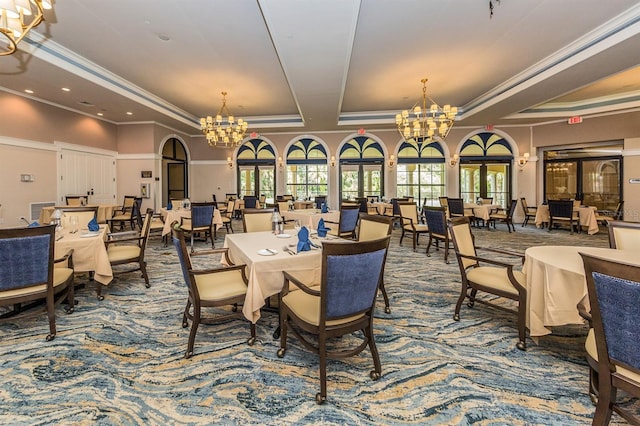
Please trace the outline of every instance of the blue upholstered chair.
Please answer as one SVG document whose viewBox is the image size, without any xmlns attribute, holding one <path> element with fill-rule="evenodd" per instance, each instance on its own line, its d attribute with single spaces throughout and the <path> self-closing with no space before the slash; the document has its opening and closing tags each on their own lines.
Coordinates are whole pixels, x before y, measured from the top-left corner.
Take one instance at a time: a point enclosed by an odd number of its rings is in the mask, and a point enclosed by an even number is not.
<svg viewBox="0 0 640 426">
<path fill-rule="evenodd" d="M 278 357 L 284 357 L 287 347 L 287 335 L 290 330 L 300 341 L 304 347 L 318 354 L 320 361 L 320 391 L 316 396 L 316 402 L 321 405 L 326 399 L 326 370 L 327 358 L 343 358 L 358 354 L 368 346 L 372 354 L 375 369 L 370 372 L 371 379 L 376 380 L 381 376 L 381 366 L 374 338 L 373 327 L 373 320 L 376 295 L 384 272 L 389 236 L 377 240 L 350 243 L 338 242 L 324 242 L 322 253 L 322 270 L 320 283 L 308 282 L 304 283 L 284 270 L 285 281 L 283 289 L 279 295 L 281 339 Z M 362 330 L 363 341 L 356 348 L 334 348 L 329 343 L 331 338 L 353 333 Z M 303 336 L 299 329 L 317 336 L 317 345 Z M 301 290 L 289 292 L 290 282 Z"/>
<path fill-rule="evenodd" d="M 393 218 L 389 216 L 365 214 L 366 213 L 360 213 L 357 240 L 361 242 L 364 241 L 370 241 L 392 235 L 393 225 Z M 380 284 L 380 290 L 383 296 L 385 304 L 385 313 L 390 313 L 390 304 L 386 289 L 384 285 L 384 278 L 382 278 Z"/>
<path fill-rule="evenodd" d="M 469 219 L 465 217 L 457 217 L 451 219 L 448 224 L 450 235 L 453 241 L 461 276 L 461 291 L 454 312 L 454 321 L 460 321 L 460 309 L 464 300 L 468 299 L 467 307 L 472 308 L 476 302 L 518 314 L 517 319 L 519 340 L 516 347 L 521 350 L 526 350 L 526 324 L 527 302 L 526 277 L 522 271 L 514 269 L 515 264 L 501 261 L 488 257 L 492 253 L 501 257 L 510 256 L 518 259 L 520 264 L 524 262 L 524 256 L 504 250 L 476 246 Z M 495 297 L 477 297 L 479 292 L 501 297 L 515 301 L 517 305 L 515 312 L 498 303 L 494 303 Z M 479 256 L 478 251 L 482 251 L 485 256 Z"/>
<path fill-rule="evenodd" d="M 617 393 L 619 389 L 636 398 L 640 398 L 640 304 L 640 266 L 624 264 L 581 253 L 583 260 L 591 310 L 591 327 L 585 343 L 587 357 L 591 370 L 591 383 L 593 394 L 597 400 L 596 408 L 593 420 L 593 425 L 608 425 L 613 410 L 632 424 L 640 424 L 637 409 L 625 410 L 625 404 L 617 402 Z"/>
<path fill-rule="evenodd" d="M 325 196 L 316 195 L 314 199 L 314 204 L 316 209 L 321 209 L 323 203 L 326 203 L 327 199 L 326 201 L 327 197 Z"/>
<path fill-rule="evenodd" d="M 213 202 L 194 202 L 191 206 L 191 217 L 182 217 L 181 219 L 180 228 L 186 233 L 190 234 L 191 238 L 191 251 L 193 254 L 194 248 L 194 237 L 196 233 L 203 233 L 205 243 L 208 237 L 211 239 L 212 249 L 214 246 L 214 239 L 216 238 L 214 226 L 212 225 L 215 206 Z"/>
<path fill-rule="evenodd" d="M 66 262 L 60 267 L 54 267 L 54 259 L 55 225 L 7 229 L 0 229 L 0 306 L 13 306 L 13 310 L 3 315 L 3 317 L 13 316 L 21 311 L 23 303 L 45 299 L 49 325 L 49 333 L 45 339 L 50 342 L 56 335 L 55 300 L 56 294 L 66 298 L 68 306 L 65 310 L 69 313 L 74 311 L 74 275 L 71 251 L 60 258 L 59 262 Z"/>
<path fill-rule="evenodd" d="M 358 222 L 360 210 L 359 205 L 356 204 L 352 205 L 341 205 L 340 212 L 339 222 L 337 223 L 328 220 L 324 220 L 326 224 L 333 224 L 338 226 L 336 231 L 335 226 L 328 226 L 333 229 L 329 232 L 340 237 L 351 238 L 355 238 L 356 230 Z"/>
<path fill-rule="evenodd" d="M 423 206 L 423 215 L 424 215 L 429 234 L 429 240 L 426 251 L 427 256 L 431 256 L 429 252 L 432 245 L 434 245 L 438 251 L 440 242 L 444 243 L 444 259 L 445 263 L 449 263 L 448 259 L 450 236 L 448 228 L 447 229 L 446 207 L 439 207 Z"/>
<path fill-rule="evenodd" d="M 243 197 L 244 203 L 244 208 L 247 209 L 252 209 L 256 208 L 258 200 L 256 196 L 251 196 L 247 195 Z"/>
<path fill-rule="evenodd" d="M 177 252 L 183 274 L 184 281 L 188 289 L 188 299 L 183 315 L 182 327 L 187 328 L 191 319 L 191 326 L 185 358 L 190 358 L 193 354 L 195 337 L 199 324 L 214 324 L 227 321 L 234 318 L 243 318 L 242 312 L 237 312 L 237 306 L 244 302 L 247 290 L 247 278 L 245 274 L 245 264 L 233 265 L 228 256 L 227 248 L 222 248 L 196 252 L 190 255 L 192 256 L 225 254 L 227 264 L 231 266 L 214 269 L 194 269 L 185 241 L 183 232 L 174 221 L 172 225 L 172 240 Z M 202 307 L 219 307 L 233 305 L 233 312 L 214 316 L 202 316 Z M 253 345 L 256 339 L 255 326 L 252 322 L 250 326 L 251 337 L 247 341 L 248 345 Z"/>
</svg>

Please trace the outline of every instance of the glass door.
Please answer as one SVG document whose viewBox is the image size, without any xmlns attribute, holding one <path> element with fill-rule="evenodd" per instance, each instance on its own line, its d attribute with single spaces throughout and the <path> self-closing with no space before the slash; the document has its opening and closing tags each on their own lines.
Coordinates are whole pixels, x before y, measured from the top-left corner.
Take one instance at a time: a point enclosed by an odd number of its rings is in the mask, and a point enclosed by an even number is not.
<svg viewBox="0 0 640 426">
<path fill-rule="evenodd" d="M 271 165 L 267 166 L 259 166 L 258 169 L 259 170 L 257 187 L 260 188 L 259 193 L 255 195 L 259 197 L 264 194 L 268 203 L 273 203 L 275 199 L 275 167 Z"/>
<path fill-rule="evenodd" d="M 610 210 L 615 211 L 620 200 L 621 188 L 621 161 L 617 158 L 609 159 L 587 160 L 582 160 L 582 204 L 595 207 L 599 210 Z"/>
<path fill-rule="evenodd" d="M 275 165 L 250 165 L 246 164 L 238 166 L 239 174 L 239 193 L 242 197 L 246 195 L 258 197 L 264 193 L 267 202 L 272 203 L 275 197 Z"/>
<path fill-rule="evenodd" d="M 506 162 L 496 162 L 494 163 L 466 163 L 460 165 L 460 195 L 466 203 L 475 203 L 478 198 L 493 198 L 493 204 L 507 208 L 511 198 L 510 163 Z"/>
<path fill-rule="evenodd" d="M 256 165 L 243 165 L 238 167 L 239 175 L 239 195 L 242 197 L 246 195 L 255 196 L 257 195 L 255 190 L 256 188 Z"/>
<path fill-rule="evenodd" d="M 360 168 L 358 165 L 352 164 L 341 165 L 341 190 L 340 199 L 354 199 L 359 196 Z"/>
<path fill-rule="evenodd" d="M 354 200 L 358 197 L 375 196 L 381 196 L 383 185 L 383 165 L 380 163 L 366 164 L 341 164 L 341 172 L 340 176 L 341 180 L 340 188 L 341 188 L 340 198 Z"/>
</svg>

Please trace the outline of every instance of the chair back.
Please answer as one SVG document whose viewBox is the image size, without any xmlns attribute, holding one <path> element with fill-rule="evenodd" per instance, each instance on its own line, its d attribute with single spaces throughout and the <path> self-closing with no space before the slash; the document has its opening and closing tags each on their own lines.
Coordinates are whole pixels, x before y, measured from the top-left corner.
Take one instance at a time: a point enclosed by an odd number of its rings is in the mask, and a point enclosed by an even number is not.
<svg viewBox="0 0 640 426">
<path fill-rule="evenodd" d="M 280 200 L 282 201 L 277 201 L 278 210 L 281 215 L 284 215 L 289 209 L 289 203 L 288 201 Z"/>
<path fill-rule="evenodd" d="M 557 218 L 571 219 L 573 215 L 573 211 L 574 205 L 573 201 L 569 200 L 548 200 L 549 215 L 552 217 Z"/>
<path fill-rule="evenodd" d="M 233 193 L 226 193 L 225 195 L 225 199 L 228 201 L 235 201 L 237 198 L 237 194 Z"/>
<path fill-rule="evenodd" d="M 403 225 L 408 225 L 408 219 L 410 219 L 414 225 L 419 223 L 418 219 L 418 215 L 417 208 L 416 204 L 412 202 L 397 202 L 399 210 L 399 214 L 403 221 Z"/>
<path fill-rule="evenodd" d="M 191 223 L 192 229 L 197 228 L 204 227 L 208 227 L 212 224 L 215 207 L 213 202 L 192 202 L 191 205 Z"/>
<path fill-rule="evenodd" d="M 360 209 L 358 205 L 343 205 L 340 210 L 339 229 L 339 234 L 352 232 L 354 235 L 357 226 L 359 215 Z"/>
<path fill-rule="evenodd" d="M 266 195 L 262 194 L 261 194 L 259 198 L 260 205 L 263 206 L 265 205 L 266 201 Z"/>
<path fill-rule="evenodd" d="M 452 238 L 459 265 L 463 271 L 470 267 L 478 265 L 478 261 L 462 257 L 460 256 L 476 256 L 474 237 L 472 233 L 469 218 L 465 217 L 457 217 L 451 219 L 448 226 L 451 238 Z"/>
<path fill-rule="evenodd" d="M 368 201 L 366 197 L 356 197 L 356 202 L 358 203 L 359 207 L 359 211 L 362 213 L 367 213 L 368 211 Z"/>
<path fill-rule="evenodd" d="M 321 209 L 323 203 L 326 203 L 326 196 L 321 196 L 317 195 L 314 199 L 315 207 L 317 209 Z"/>
<path fill-rule="evenodd" d="M 449 211 L 452 216 L 464 216 L 464 202 L 462 198 L 448 198 L 447 203 Z"/>
<path fill-rule="evenodd" d="M 375 196 L 370 195 L 366 197 L 368 202 L 370 203 L 379 202 L 379 196 Z"/>
<path fill-rule="evenodd" d="M 481 204 L 485 205 L 489 205 L 493 204 L 494 197 L 488 197 L 486 198 L 480 198 Z"/>
<path fill-rule="evenodd" d="M 598 358 L 598 368 L 600 383 L 611 380 L 610 374 L 615 374 L 617 368 L 630 369 L 636 375 L 640 374 L 640 329 L 637 325 L 637 319 L 640 315 L 640 306 L 637 302 L 640 298 L 640 267 L 616 262 L 581 253 L 583 261 L 591 310 L 593 331 L 595 335 Z M 639 384 L 635 382 L 635 394 L 640 395 Z"/>
<path fill-rule="evenodd" d="M 448 197 L 438 197 L 439 202 L 441 207 L 445 207 L 448 208 Z"/>
<path fill-rule="evenodd" d="M 439 207 L 423 206 L 423 214 L 425 218 L 429 232 L 434 235 L 440 236 L 447 239 L 448 232 L 447 228 L 446 209 L 445 207 Z"/>
<path fill-rule="evenodd" d="M 609 240 L 610 248 L 622 250 L 633 250 L 640 253 L 640 222 L 631 222 L 614 220 L 609 222 Z"/>
<path fill-rule="evenodd" d="M 55 234 L 55 224 L 35 227 L 0 229 L 0 293 L 13 290 L 29 287 L 45 285 L 48 293 L 53 297 L 53 269 Z"/>
<path fill-rule="evenodd" d="M 243 215 L 243 224 L 244 232 L 255 232 L 272 231 L 272 221 L 274 209 L 245 209 Z"/>
<path fill-rule="evenodd" d="M 87 196 L 75 196 L 67 195 L 69 196 L 65 196 L 66 204 L 66 205 L 71 206 L 83 206 L 87 204 Z"/>
<path fill-rule="evenodd" d="M 132 210 L 135 200 L 135 199 L 139 197 L 133 196 L 124 196 L 124 198 L 122 208 L 122 212 L 127 212 Z"/>
<path fill-rule="evenodd" d="M 153 219 L 154 213 L 153 209 L 149 208 L 146 211 L 140 232 L 141 239 L 139 244 L 140 248 L 140 260 L 142 261 L 146 247 L 147 241 L 150 233 L 151 223 Z"/>
<path fill-rule="evenodd" d="M 243 199 L 244 201 L 244 207 L 245 209 L 250 208 L 256 208 L 257 198 L 256 196 L 245 195 Z"/>
<path fill-rule="evenodd" d="M 582 200 L 576 199 L 571 201 L 573 201 L 573 208 L 579 208 L 582 204 Z"/>
<path fill-rule="evenodd" d="M 528 205 L 525 197 L 523 197 L 520 199 L 522 208 L 525 215 L 530 214 Z"/>
<path fill-rule="evenodd" d="M 358 236 L 357 241 L 369 241 L 385 237 L 391 235 L 393 224 L 393 218 L 389 216 L 377 215 L 372 215 L 360 213 L 359 218 Z"/>
<path fill-rule="evenodd" d="M 383 276 L 390 236 L 375 240 L 351 243 L 327 242 L 323 243 L 322 258 L 321 306 L 320 327 L 324 328 L 327 321 L 348 317 L 368 312 L 372 313 L 375 305 L 375 301 L 378 289 Z"/>
<path fill-rule="evenodd" d="M 507 212 L 507 217 L 508 219 L 512 219 L 515 212 L 515 210 L 517 206 L 517 200 L 511 200 L 511 203 L 509 208 Z"/>
<path fill-rule="evenodd" d="M 174 226 L 172 230 L 172 241 L 178 255 L 179 260 L 185 284 L 186 284 L 190 292 L 194 292 L 196 297 L 199 297 L 197 290 L 197 286 L 193 285 L 190 271 L 193 269 L 188 249 L 185 240 L 183 231 L 178 226 Z M 194 282 L 195 278 L 193 278 Z"/>
<path fill-rule="evenodd" d="M 63 215 L 63 223 L 65 223 L 65 227 L 69 222 L 69 218 L 73 216 L 78 216 L 78 226 L 81 228 L 86 227 L 87 225 L 92 219 L 97 218 L 98 206 L 86 207 L 67 206 L 59 209 Z"/>
<path fill-rule="evenodd" d="M 225 214 L 228 218 L 234 217 L 233 216 L 235 204 L 235 201 L 233 200 L 227 200 L 227 206 Z"/>
</svg>

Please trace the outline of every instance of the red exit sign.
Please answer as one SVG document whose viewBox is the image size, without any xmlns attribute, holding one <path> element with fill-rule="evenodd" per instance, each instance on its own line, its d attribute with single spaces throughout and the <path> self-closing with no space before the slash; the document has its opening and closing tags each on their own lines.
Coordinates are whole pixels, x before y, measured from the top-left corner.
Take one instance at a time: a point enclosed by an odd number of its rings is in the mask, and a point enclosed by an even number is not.
<svg viewBox="0 0 640 426">
<path fill-rule="evenodd" d="M 570 117 L 568 120 L 568 124 L 578 124 L 582 123 L 583 120 L 581 116 L 573 116 L 575 117 Z"/>
</svg>

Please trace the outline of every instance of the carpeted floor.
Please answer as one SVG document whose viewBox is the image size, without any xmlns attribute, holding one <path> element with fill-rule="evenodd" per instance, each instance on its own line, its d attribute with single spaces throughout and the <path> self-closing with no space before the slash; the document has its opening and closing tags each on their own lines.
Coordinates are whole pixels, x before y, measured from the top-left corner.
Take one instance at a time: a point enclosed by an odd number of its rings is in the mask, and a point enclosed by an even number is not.
<svg viewBox="0 0 640 426">
<path fill-rule="evenodd" d="M 155 237 L 146 248 L 151 289 L 134 273 L 116 278 L 106 290 L 103 302 L 95 299 L 94 285 L 81 275 L 76 281 L 88 286 L 77 291 L 78 305 L 74 313 L 66 316 L 60 306 L 57 311 L 58 336 L 51 343 L 44 340 L 47 330 L 45 313 L 32 314 L 0 323 L 1 347 L 0 424 L 279 424 L 397 424 L 571 425 L 590 423 L 594 408 L 587 394 L 587 368 L 583 346 L 586 330 L 584 326 L 561 327 L 535 345 L 529 338 L 527 352 L 517 350 L 516 316 L 478 305 L 473 310 L 463 306 L 460 323 L 451 320 L 459 289 L 460 274 L 454 256 L 448 266 L 439 251 L 426 258 L 423 247 L 412 253 L 410 239 L 399 247 L 399 230 L 394 231 L 384 280 L 391 298 L 392 314 L 384 314 L 380 297 L 374 329 L 384 372 L 376 383 L 368 377 L 373 364 L 369 353 L 328 364 L 328 400 L 324 406 L 316 405 L 314 397 L 319 388 L 317 357 L 304 350 L 293 337 L 285 358 L 277 358 L 278 343 L 270 337 L 278 322 L 275 314 L 265 313 L 256 326 L 260 340 L 253 348 L 245 343 L 249 333 L 248 321 L 238 320 L 215 326 L 200 326 L 193 359 L 184 360 L 188 331 L 180 326 L 187 294 L 174 250 Z M 475 230 L 478 244 L 520 250 L 533 245 L 573 245 L 608 246 L 606 231 L 592 236 L 560 230 L 549 233 L 530 226 L 510 235 L 500 224 L 497 231 Z M 225 232 L 221 232 L 216 245 L 221 247 Z"/>
</svg>

